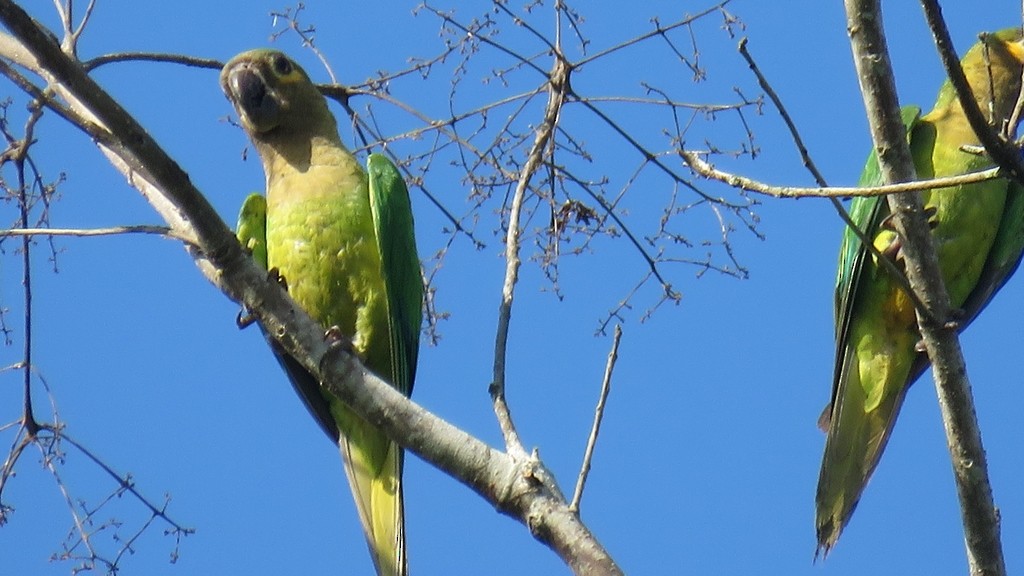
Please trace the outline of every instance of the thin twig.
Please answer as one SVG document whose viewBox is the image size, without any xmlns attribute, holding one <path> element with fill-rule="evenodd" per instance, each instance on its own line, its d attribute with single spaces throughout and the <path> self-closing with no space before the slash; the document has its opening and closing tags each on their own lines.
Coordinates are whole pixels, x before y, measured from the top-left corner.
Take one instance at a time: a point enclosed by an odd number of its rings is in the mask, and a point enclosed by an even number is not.
<svg viewBox="0 0 1024 576">
<path fill-rule="evenodd" d="M 639 35 L 621 43 L 595 53 L 586 58 L 580 60 L 576 64 L 581 66 L 604 57 L 612 53 L 645 41 L 653 37 L 664 36 L 670 31 L 674 29 L 691 25 L 693 22 L 724 8 L 731 0 L 726 0 L 695 14 L 686 16 L 677 21 L 665 26 L 661 26 L 659 22 L 654 21 L 655 29 L 647 33 Z"/>
<path fill-rule="evenodd" d="M 7 521 L 9 515 L 13 508 L 3 503 L 3 496 L 8 481 L 14 476 L 16 463 L 17 464 L 24 452 L 25 448 L 31 444 L 32 440 L 26 435 L 26 428 L 23 424 L 23 418 L 11 424 L 18 425 L 12 445 L 2 466 L 0 466 L 0 526 L 3 526 Z"/>
<path fill-rule="evenodd" d="M 122 52 L 102 55 L 85 61 L 81 64 L 86 70 L 91 71 L 101 66 L 113 63 L 136 62 L 153 62 L 172 63 L 197 68 L 219 70 L 225 66 L 223 62 L 217 59 L 196 57 L 179 54 L 143 52 Z"/>
<path fill-rule="evenodd" d="M 586 448 L 583 461 L 569 509 L 578 515 L 580 503 L 587 478 L 589 474 L 593 454 L 605 410 L 606 402 L 610 389 L 612 375 L 618 356 L 618 349 L 622 333 L 621 325 L 617 324 L 614 330 L 612 346 L 609 352 L 599 398 L 595 411 L 594 420 Z"/>
<path fill-rule="evenodd" d="M 683 297 L 680 293 L 673 289 L 672 284 L 662 276 L 661 272 L 658 268 L 658 262 L 655 256 L 650 255 L 646 249 L 622 219 L 604 197 L 594 192 L 591 187 L 585 185 L 577 178 L 565 170 L 563 174 L 571 181 L 578 183 L 583 191 L 597 202 L 604 209 L 606 214 L 614 223 L 618 225 L 620 230 L 634 246 L 646 263 L 652 276 L 658 280 L 665 295 L 669 298 L 678 302 Z"/>
<path fill-rule="evenodd" d="M 719 181 L 736 188 L 777 198 L 799 198 L 810 197 L 833 198 L 884 196 L 897 193 L 916 192 L 988 181 L 1005 177 L 1001 168 L 995 167 L 961 175 L 866 187 L 803 187 L 770 185 L 753 179 L 719 170 L 709 163 L 701 159 L 698 153 L 680 149 L 680 154 L 688 166 L 702 176 Z"/>
<path fill-rule="evenodd" d="M 96 0 L 89 0 L 84 14 L 75 30 L 70 34 L 70 43 L 77 49 L 78 42 L 90 19 L 96 4 Z"/>
<path fill-rule="evenodd" d="M 325 68 L 333 83 L 337 83 L 337 78 L 327 59 L 315 44 L 315 27 L 311 25 L 307 26 L 303 26 L 299 20 L 299 16 L 305 6 L 301 1 L 293 8 L 289 7 L 280 12 L 270 12 L 273 19 L 273 26 L 276 27 L 278 18 L 284 19 L 288 24 L 288 28 L 276 32 L 271 35 L 271 39 L 275 40 L 288 30 L 294 31 L 302 41 L 302 45 L 311 50 Z"/>
<path fill-rule="evenodd" d="M 100 468 L 124 490 L 130 493 L 149 510 L 151 515 L 163 518 L 174 530 L 189 534 L 194 533 L 195 529 L 184 526 L 166 516 L 166 503 L 159 507 L 153 503 L 135 487 L 135 483 L 131 480 L 129 475 L 123 475 L 117 472 L 85 446 L 69 436 L 66 432 L 61 431 L 60 436 L 61 440 L 69 443 Z"/>
</svg>

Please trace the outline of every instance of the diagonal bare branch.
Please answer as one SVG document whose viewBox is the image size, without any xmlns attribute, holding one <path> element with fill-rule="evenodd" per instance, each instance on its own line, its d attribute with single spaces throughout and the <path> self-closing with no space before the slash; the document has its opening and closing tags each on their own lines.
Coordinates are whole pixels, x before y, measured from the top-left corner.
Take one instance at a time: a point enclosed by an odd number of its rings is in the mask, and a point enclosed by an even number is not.
<svg viewBox="0 0 1024 576">
<path fill-rule="evenodd" d="M 902 239 L 908 280 L 928 309 L 917 311 L 917 321 L 925 348 L 931 361 L 960 498 L 971 575 L 1003 576 L 1006 572 L 999 535 L 999 521 L 988 478 L 986 458 L 977 424 L 970 385 L 956 329 L 946 323 L 951 317 L 951 307 L 920 197 L 914 193 L 902 193 L 888 197 L 895 226 Z M 889 183 L 914 180 L 914 168 L 902 123 L 877 0 L 845 0 L 848 28 L 862 91 L 884 181 Z M 997 149 L 989 149 L 995 158 Z"/>
</svg>

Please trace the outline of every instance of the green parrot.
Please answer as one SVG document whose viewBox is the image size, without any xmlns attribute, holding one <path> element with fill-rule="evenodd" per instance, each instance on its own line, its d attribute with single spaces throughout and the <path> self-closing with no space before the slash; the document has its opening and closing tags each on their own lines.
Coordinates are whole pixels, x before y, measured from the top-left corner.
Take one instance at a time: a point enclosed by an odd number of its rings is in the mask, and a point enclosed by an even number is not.
<svg viewBox="0 0 1024 576">
<path fill-rule="evenodd" d="M 238 237 L 260 263 L 279 273 L 293 299 L 324 326 L 336 326 L 347 336 L 367 367 L 408 395 L 413 387 L 422 317 L 423 285 L 415 243 L 413 219 L 407 188 L 394 165 L 385 156 L 370 154 L 365 172 L 340 139 L 335 119 L 322 96 L 299 65 L 277 50 L 254 50 L 237 55 L 225 65 L 219 80 L 261 158 L 266 176 L 266 198 L 254 193 L 245 201 L 239 218 Z M 389 576 L 407 574 L 402 483 L 403 453 L 401 448 L 327 392 L 308 372 L 271 340 L 274 351 L 304 403 L 330 439 L 340 447 L 344 465 L 377 573 Z"/>
<path fill-rule="evenodd" d="M 836 358 L 831 400 L 820 421 L 827 434 L 816 499 L 816 525 L 819 553 L 827 554 L 846 526 L 866 484 L 882 455 L 908 388 L 928 367 L 928 356 L 916 348 L 920 339 L 913 304 L 902 287 L 848 227 L 842 239 L 835 293 Z M 971 322 L 1016 269 L 1024 249 L 1024 191 L 1018 183 L 1000 179 L 922 192 L 922 199 L 931 222 L 940 265 L 952 306 L 962 312 L 957 319 L 961 329 Z M 922 179 L 957 175 L 990 167 L 993 163 L 987 156 L 964 151 L 961 146 L 979 144 L 948 79 L 940 90 L 934 109 L 921 117 L 917 108 L 906 108 L 903 115 L 917 176 Z M 1020 91 L 1024 49 L 1020 27 L 991 34 L 970 49 L 960 62 L 982 110 L 989 111 L 997 128 L 1009 119 Z M 849 214 L 881 254 L 901 265 L 900 239 L 888 224 L 889 210 L 885 197 L 856 197 Z M 871 154 L 859 185 L 874 186 L 882 183 L 876 156 Z"/>
</svg>

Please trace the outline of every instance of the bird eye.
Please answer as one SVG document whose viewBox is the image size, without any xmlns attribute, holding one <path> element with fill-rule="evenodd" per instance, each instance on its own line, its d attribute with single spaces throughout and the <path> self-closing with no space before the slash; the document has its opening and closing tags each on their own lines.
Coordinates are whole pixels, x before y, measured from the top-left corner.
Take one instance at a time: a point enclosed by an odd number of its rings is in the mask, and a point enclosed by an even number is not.
<svg viewBox="0 0 1024 576">
<path fill-rule="evenodd" d="M 286 75 L 292 72 L 293 68 L 292 64 L 288 58 L 282 55 L 275 57 L 273 62 L 273 66 L 276 72 L 282 75 Z"/>
</svg>

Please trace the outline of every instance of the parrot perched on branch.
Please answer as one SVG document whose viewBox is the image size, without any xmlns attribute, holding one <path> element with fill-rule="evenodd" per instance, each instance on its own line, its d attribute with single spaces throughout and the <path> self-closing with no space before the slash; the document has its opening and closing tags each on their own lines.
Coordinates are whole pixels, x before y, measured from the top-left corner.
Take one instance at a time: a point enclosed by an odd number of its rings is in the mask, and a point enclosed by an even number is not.
<svg viewBox="0 0 1024 576">
<path fill-rule="evenodd" d="M 842 239 L 835 293 L 836 355 L 832 397 L 820 421 L 827 435 L 816 500 L 816 525 L 819 553 L 827 554 L 845 527 L 885 447 L 908 388 L 928 367 L 928 355 L 918 350 L 919 335 L 913 302 L 900 284 L 848 227 Z M 959 311 L 956 321 L 961 329 L 971 322 L 1016 269 L 1024 249 L 1024 190 L 1018 182 L 997 179 L 922 192 L 922 199 L 932 227 L 939 263 L 952 307 Z M 904 121 L 916 171 L 920 179 L 959 175 L 993 166 L 990 157 L 961 148 L 979 142 L 968 122 L 951 84 L 947 79 L 932 110 L 921 117 L 917 108 L 904 109 Z M 986 35 L 960 61 L 978 103 L 997 130 L 1009 120 L 1021 89 L 1024 48 L 1020 27 Z M 899 237 L 888 223 L 889 209 L 885 197 L 856 197 L 849 214 L 881 254 L 902 266 Z M 877 158 L 872 153 L 859 183 L 862 187 L 882 184 Z"/>
<path fill-rule="evenodd" d="M 266 176 L 266 198 L 255 193 L 246 200 L 239 218 L 238 238 L 261 264 L 278 272 L 292 298 L 315 320 L 352 338 L 352 345 L 367 367 L 408 395 L 413 387 L 422 317 L 423 285 L 415 243 L 412 212 L 407 189 L 395 166 L 382 155 L 370 154 L 365 171 L 340 140 L 335 119 L 323 97 L 300 66 L 277 50 L 252 50 L 232 58 L 221 72 L 220 83 L 260 156 Z M 377 573 L 382 576 L 407 574 L 402 485 L 403 452 L 400 447 L 322 388 L 310 373 L 272 341 L 272 348 L 306 406 L 332 441 L 338 445 Z"/>
</svg>

